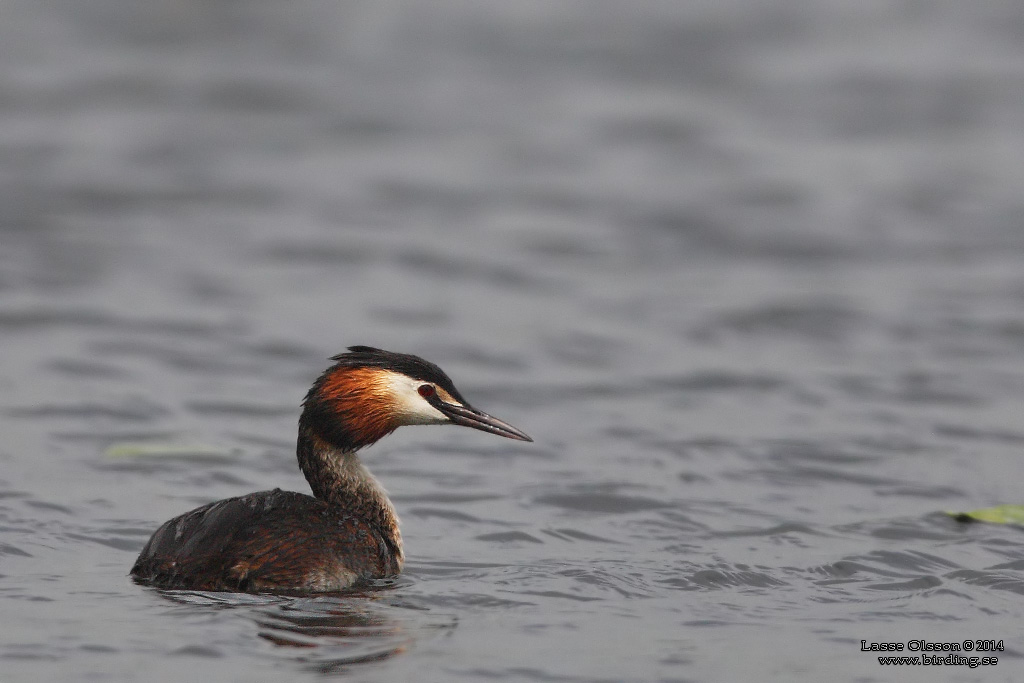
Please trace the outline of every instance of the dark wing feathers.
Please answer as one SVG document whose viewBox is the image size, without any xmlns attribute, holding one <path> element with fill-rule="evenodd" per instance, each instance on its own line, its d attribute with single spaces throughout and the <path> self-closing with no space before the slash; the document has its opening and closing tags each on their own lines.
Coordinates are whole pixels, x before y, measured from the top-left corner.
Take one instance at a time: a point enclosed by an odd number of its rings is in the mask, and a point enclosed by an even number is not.
<svg viewBox="0 0 1024 683">
<path fill-rule="evenodd" d="M 156 531 L 142 551 L 131 572 L 138 580 L 165 588 L 247 591 L 282 589 L 338 590 L 358 580 L 395 574 L 398 570 L 381 533 L 370 524 L 306 495 L 276 489 L 224 500 L 201 507 L 168 521 Z"/>
</svg>

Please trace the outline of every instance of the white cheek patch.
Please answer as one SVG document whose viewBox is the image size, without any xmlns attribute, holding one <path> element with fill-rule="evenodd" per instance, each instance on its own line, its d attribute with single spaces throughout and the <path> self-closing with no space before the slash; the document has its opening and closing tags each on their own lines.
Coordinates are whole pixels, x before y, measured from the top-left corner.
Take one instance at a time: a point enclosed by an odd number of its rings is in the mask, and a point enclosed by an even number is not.
<svg viewBox="0 0 1024 683">
<path fill-rule="evenodd" d="M 449 422 L 449 418 L 428 403 L 418 392 L 418 388 L 425 382 L 408 377 L 399 373 L 387 372 L 386 384 L 393 400 L 393 409 L 397 420 L 403 424 L 441 424 Z"/>
</svg>

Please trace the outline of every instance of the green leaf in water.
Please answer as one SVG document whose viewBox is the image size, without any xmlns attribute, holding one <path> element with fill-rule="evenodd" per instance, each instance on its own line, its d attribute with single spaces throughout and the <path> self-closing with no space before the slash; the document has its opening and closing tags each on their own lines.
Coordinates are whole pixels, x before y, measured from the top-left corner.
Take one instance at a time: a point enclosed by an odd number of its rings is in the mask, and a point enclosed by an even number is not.
<svg viewBox="0 0 1024 683">
<path fill-rule="evenodd" d="M 193 445 L 153 442 L 125 442 L 110 446 L 104 453 L 104 457 L 112 459 L 123 458 L 152 457 L 163 457 L 186 458 L 190 457 L 203 458 L 230 458 L 234 454 L 231 450 L 205 445 Z"/>
<path fill-rule="evenodd" d="M 1011 524 L 1024 525 L 1024 505 L 1017 505 L 1008 504 L 966 512 L 946 512 L 960 522 L 972 522 L 976 521 L 1003 524 Z"/>
</svg>

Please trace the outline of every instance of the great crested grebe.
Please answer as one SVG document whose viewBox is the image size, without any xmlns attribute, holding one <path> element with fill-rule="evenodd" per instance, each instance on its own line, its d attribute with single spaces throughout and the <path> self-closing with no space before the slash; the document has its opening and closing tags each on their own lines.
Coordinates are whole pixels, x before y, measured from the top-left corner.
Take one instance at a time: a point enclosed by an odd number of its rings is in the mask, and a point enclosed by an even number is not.
<svg viewBox="0 0 1024 683">
<path fill-rule="evenodd" d="M 130 572 L 137 580 L 159 587 L 220 591 L 336 591 L 360 581 L 395 575 L 401 571 L 404 560 L 398 517 L 384 489 L 362 463 L 356 452 L 406 424 L 456 424 L 523 441 L 533 441 L 527 434 L 470 406 L 441 368 L 414 355 L 389 352 L 366 346 L 353 346 L 317 379 L 304 399 L 298 427 L 297 458 L 315 497 L 276 489 L 223 500 L 197 508 L 163 524 L 144 547 Z"/>
</svg>

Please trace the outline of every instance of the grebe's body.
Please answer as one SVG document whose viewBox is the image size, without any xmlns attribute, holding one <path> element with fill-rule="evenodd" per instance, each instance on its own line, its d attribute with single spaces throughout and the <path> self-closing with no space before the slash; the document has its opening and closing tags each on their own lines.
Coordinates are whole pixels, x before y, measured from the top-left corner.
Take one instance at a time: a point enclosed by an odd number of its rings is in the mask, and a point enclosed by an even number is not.
<svg viewBox="0 0 1024 683">
<path fill-rule="evenodd" d="M 530 441 L 530 436 L 470 406 L 439 367 L 414 356 L 358 346 L 332 359 L 338 362 L 319 377 L 305 398 L 299 424 L 297 458 L 315 497 L 276 489 L 215 502 L 176 517 L 159 528 L 145 546 L 130 573 L 138 580 L 160 587 L 223 591 L 331 591 L 344 589 L 361 580 L 387 577 L 400 573 L 404 560 L 398 517 L 383 488 L 364 466 L 356 452 L 403 425 L 452 423 L 472 427 L 517 440 Z"/>
</svg>

